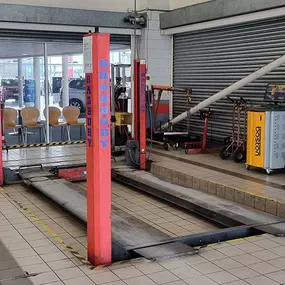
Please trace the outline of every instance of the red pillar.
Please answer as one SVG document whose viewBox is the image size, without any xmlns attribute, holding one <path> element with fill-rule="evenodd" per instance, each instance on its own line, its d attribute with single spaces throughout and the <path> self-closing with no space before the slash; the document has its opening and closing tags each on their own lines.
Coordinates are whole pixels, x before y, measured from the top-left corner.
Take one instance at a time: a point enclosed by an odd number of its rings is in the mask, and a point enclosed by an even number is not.
<svg viewBox="0 0 285 285">
<path fill-rule="evenodd" d="M 139 91 L 140 89 L 139 98 L 139 134 L 140 156 L 140 169 L 145 171 L 146 167 L 146 127 L 147 129 L 146 122 L 146 113 L 147 115 L 146 108 L 146 64 L 145 60 L 140 60 L 139 73 Z"/>
<path fill-rule="evenodd" d="M 146 114 L 147 116 L 146 109 L 146 64 L 145 60 L 138 59 L 134 61 L 134 140 L 139 140 L 139 146 L 140 160 L 139 169 L 144 170 L 146 169 Z"/>
<path fill-rule="evenodd" d="M 134 111 L 134 123 L 133 121 L 134 127 L 134 140 L 138 140 L 139 138 L 139 107 L 138 109 L 139 103 L 139 94 L 140 90 L 139 81 L 139 72 L 140 60 L 134 60 L 134 100 L 133 104 L 134 108 L 133 113 Z"/>
<path fill-rule="evenodd" d="M 112 245 L 111 222 L 111 156 L 110 133 L 110 36 L 106 34 L 89 34 L 84 37 L 84 61 L 86 88 L 86 148 L 87 170 L 87 224 L 88 246 L 88 258 L 91 263 L 95 265 L 99 265 L 111 263 L 112 254 L 111 243 Z"/>
</svg>

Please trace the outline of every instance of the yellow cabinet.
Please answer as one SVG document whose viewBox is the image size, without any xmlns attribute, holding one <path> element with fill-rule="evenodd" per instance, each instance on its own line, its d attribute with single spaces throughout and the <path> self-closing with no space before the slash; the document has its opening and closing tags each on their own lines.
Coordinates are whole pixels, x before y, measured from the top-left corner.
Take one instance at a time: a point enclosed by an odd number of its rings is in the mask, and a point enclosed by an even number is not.
<svg viewBox="0 0 285 285">
<path fill-rule="evenodd" d="M 265 126 L 266 112 L 252 111 L 248 111 L 247 130 L 247 165 L 257 167 L 264 168 L 265 148 Z"/>
</svg>

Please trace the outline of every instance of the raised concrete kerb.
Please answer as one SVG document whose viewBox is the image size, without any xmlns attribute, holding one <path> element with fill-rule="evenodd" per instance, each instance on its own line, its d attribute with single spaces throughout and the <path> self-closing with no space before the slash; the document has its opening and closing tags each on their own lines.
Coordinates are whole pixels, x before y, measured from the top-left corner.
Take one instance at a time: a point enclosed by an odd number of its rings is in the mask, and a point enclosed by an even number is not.
<svg viewBox="0 0 285 285">
<path fill-rule="evenodd" d="M 209 194 L 221 197 L 226 199 L 258 210 L 264 212 L 283 218 L 285 218 L 285 202 L 277 199 L 238 188 L 216 181 L 185 174 L 175 170 L 167 166 L 156 163 L 152 163 L 152 173 L 160 178 L 185 187 L 193 188 L 196 190 L 209 193 Z"/>
<path fill-rule="evenodd" d="M 186 208 L 189 210 L 199 208 L 204 210 L 202 211 L 211 213 L 212 217 L 219 216 L 223 216 L 225 220 L 227 219 L 241 224 L 248 225 L 260 224 L 267 225 L 266 230 L 268 233 L 275 234 L 285 233 L 285 220 L 270 214 L 255 210 L 232 201 L 206 193 L 190 188 L 183 187 L 179 185 L 175 185 L 160 179 L 147 172 L 139 171 L 135 171 L 131 172 L 118 173 L 122 178 L 131 181 L 134 186 L 143 190 L 160 198 L 162 198 L 169 202 L 172 202 L 179 206 Z M 274 224 L 280 222 L 283 224 L 276 226 Z M 140 185 L 144 185 L 141 188 Z"/>
</svg>

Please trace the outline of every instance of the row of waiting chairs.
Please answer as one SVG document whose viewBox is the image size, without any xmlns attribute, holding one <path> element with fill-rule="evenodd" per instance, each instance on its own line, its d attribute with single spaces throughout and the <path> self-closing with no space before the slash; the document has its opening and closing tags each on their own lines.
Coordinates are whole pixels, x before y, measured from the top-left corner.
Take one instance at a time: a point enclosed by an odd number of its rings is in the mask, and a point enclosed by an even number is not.
<svg viewBox="0 0 285 285">
<path fill-rule="evenodd" d="M 27 143 L 28 131 L 29 128 L 34 129 L 41 129 L 46 140 L 46 135 L 45 128 L 44 124 L 38 122 L 40 115 L 40 111 L 35 107 L 28 107 L 20 110 L 21 114 L 19 115 L 22 119 L 22 124 L 16 124 L 18 116 L 18 110 L 11 108 L 4 108 L 3 113 L 4 125 L 4 129 L 21 129 L 22 139 L 22 143 Z M 71 140 L 70 133 L 71 127 L 74 126 L 84 127 L 85 131 L 85 122 L 79 122 L 78 119 L 80 114 L 80 110 L 74 106 L 68 106 L 64 107 L 62 111 L 56 107 L 49 107 L 49 125 L 51 129 L 50 136 L 52 142 L 52 132 L 53 128 L 61 127 L 60 128 L 66 127 L 69 142 Z M 66 122 L 60 124 L 59 120 L 62 114 Z M 45 108 L 43 112 L 46 119 L 47 116 L 47 112 Z"/>
</svg>

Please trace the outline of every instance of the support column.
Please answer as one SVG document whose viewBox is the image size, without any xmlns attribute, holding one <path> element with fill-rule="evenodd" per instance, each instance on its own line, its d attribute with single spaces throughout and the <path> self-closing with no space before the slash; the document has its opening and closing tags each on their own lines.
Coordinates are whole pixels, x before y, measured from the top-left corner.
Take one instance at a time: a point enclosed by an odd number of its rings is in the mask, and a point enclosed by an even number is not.
<svg viewBox="0 0 285 285">
<path fill-rule="evenodd" d="M 50 142 L 49 135 L 49 89 L 48 70 L 48 58 L 47 47 L 47 43 L 44 43 L 44 79 L 45 95 L 45 99 L 46 117 L 46 143 L 48 143 Z"/>
<path fill-rule="evenodd" d="M 135 111 L 135 100 L 134 96 L 135 92 L 135 88 L 136 88 L 134 80 L 135 76 L 135 67 L 134 63 L 135 59 L 135 37 L 133 34 L 131 37 L 131 79 L 132 77 L 131 84 L 131 113 L 133 114 L 132 121 L 133 123 L 131 127 L 132 128 L 131 132 L 132 136 L 132 138 L 135 138 L 136 134 L 135 133 L 135 122 L 136 118 L 134 117 Z"/>
<path fill-rule="evenodd" d="M 62 103 L 62 107 L 63 107 L 69 106 L 69 83 L 68 66 L 68 57 L 69 56 L 66 55 L 62 56 L 62 82 L 63 92 Z"/>
<path fill-rule="evenodd" d="M 33 60 L 33 75 L 35 82 L 35 97 L 36 101 L 35 104 L 36 108 L 38 108 L 41 112 L 41 97 L 40 80 L 40 58 L 38 57 L 34 57 Z"/>
<path fill-rule="evenodd" d="M 135 86 L 134 91 L 134 111 L 135 109 L 134 116 L 134 122 L 135 132 L 134 139 L 139 142 L 139 170 L 146 170 L 146 64 L 145 60 L 136 59 L 134 63 L 135 74 L 134 79 Z"/>
<path fill-rule="evenodd" d="M 18 59 L 18 95 L 18 103 L 20 108 L 24 106 L 24 98 L 23 81 L 23 71 L 22 58 Z"/>
<path fill-rule="evenodd" d="M 86 137 L 87 177 L 87 226 L 88 258 L 91 263 L 95 265 L 108 264 L 112 262 L 112 241 L 111 218 L 111 153 L 110 130 L 110 35 L 104 34 L 90 34 L 85 36 L 83 41 L 84 51 L 84 68 L 86 84 L 86 103 L 87 107 L 86 114 L 86 122 L 87 128 Z"/>
</svg>

